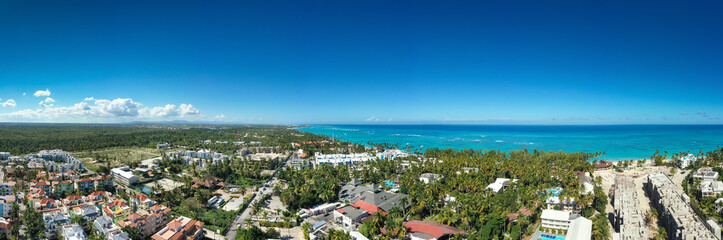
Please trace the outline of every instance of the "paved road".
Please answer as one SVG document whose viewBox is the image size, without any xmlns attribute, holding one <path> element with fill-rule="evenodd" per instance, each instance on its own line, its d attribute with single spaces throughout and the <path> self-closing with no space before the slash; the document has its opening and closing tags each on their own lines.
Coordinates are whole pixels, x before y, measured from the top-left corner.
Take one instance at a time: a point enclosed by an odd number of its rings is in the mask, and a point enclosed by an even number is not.
<svg viewBox="0 0 723 240">
<path fill-rule="evenodd" d="M 253 206 L 253 204 L 262 199 L 264 195 L 268 195 L 272 194 L 273 186 L 277 181 L 277 175 L 279 170 L 286 166 L 289 161 L 296 158 L 296 154 L 293 154 L 274 172 L 269 180 L 260 186 L 254 197 L 250 200 L 249 206 Z M 233 222 L 229 230 L 226 235 L 228 240 L 234 240 L 236 236 L 237 232 L 238 226 L 244 227 L 246 223 L 245 221 L 251 217 L 251 207 L 247 207 L 241 212 Z"/>
</svg>

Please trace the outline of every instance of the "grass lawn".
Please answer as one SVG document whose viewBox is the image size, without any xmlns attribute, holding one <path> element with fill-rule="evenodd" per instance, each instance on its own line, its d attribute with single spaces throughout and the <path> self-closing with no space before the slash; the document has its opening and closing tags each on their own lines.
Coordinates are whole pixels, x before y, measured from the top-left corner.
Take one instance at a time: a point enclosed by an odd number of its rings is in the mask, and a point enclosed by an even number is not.
<svg viewBox="0 0 723 240">
<path fill-rule="evenodd" d="M 144 160 L 161 156 L 160 151 L 154 148 L 128 147 L 114 147 L 104 149 L 75 152 L 74 151 L 73 156 L 80 160 L 91 170 L 96 170 L 100 165 L 104 165 L 107 163 L 102 159 L 106 158 L 109 159 L 111 167 L 124 166 L 131 162 Z M 169 150 L 163 150 L 164 152 Z"/>
</svg>

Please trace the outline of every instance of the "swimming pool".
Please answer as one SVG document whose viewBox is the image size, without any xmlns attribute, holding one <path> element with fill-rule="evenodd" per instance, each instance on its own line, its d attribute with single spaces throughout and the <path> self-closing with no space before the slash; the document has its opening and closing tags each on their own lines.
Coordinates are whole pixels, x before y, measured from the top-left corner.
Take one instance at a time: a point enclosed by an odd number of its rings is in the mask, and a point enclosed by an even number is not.
<svg viewBox="0 0 723 240">
<path fill-rule="evenodd" d="M 540 237 L 540 239 L 545 240 L 565 240 L 565 238 L 564 237 L 548 235 L 549 234 L 542 234 Z"/>
<path fill-rule="evenodd" d="M 548 192 L 551 196 L 556 197 L 560 194 L 560 191 L 556 189 L 552 189 L 548 190 Z"/>
<path fill-rule="evenodd" d="M 383 183 L 386 185 L 392 187 L 394 187 L 396 184 L 394 181 L 388 180 Z"/>
</svg>

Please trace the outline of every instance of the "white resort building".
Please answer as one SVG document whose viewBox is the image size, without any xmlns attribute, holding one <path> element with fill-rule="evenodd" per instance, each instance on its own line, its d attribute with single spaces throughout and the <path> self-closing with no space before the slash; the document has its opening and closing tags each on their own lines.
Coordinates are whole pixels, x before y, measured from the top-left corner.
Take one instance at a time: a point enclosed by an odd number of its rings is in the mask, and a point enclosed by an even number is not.
<svg viewBox="0 0 723 240">
<path fill-rule="evenodd" d="M 362 153 L 340 154 L 325 154 L 317 152 L 315 154 L 315 160 L 314 162 L 315 166 L 319 166 L 323 164 L 332 164 L 333 166 L 342 165 L 351 165 L 376 159 L 372 154 L 368 153 Z"/>
</svg>

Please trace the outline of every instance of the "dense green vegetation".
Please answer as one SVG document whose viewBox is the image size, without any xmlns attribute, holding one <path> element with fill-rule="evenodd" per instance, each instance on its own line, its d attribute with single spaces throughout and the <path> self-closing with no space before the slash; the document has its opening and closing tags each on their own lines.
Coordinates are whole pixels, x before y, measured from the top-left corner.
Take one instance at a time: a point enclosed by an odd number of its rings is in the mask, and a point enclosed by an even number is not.
<svg viewBox="0 0 723 240">
<path fill-rule="evenodd" d="M 337 199 L 336 193 L 342 183 L 353 177 L 365 183 L 381 184 L 385 180 L 398 181 L 402 192 L 408 194 L 411 205 L 395 211 L 386 216 L 375 216 L 364 224 L 361 231 L 369 236 L 379 236 L 378 230 L 382 225 L 388 229 L 403 229 L 399 226 L 406 215 L 410 219 L 434 221 L 456 227 L 467 232 L 470 239 L 502 239 L 504 234 L 527 235 L 534 232 L 534 221 L 539 218 L 539 209 L 545 206 L 546 189 L 560 187 L 564 189 L 560 194 L 560 198 L 576 198 L 583 215 L 591 218 L 597 211 L 603 211 L 608 201 L 603 189 L 597 186 L 594 194 L 586 195 L 579 178 L 573 172 L 594 172 L 593 165 L 587 161 L 599 154 L 528 151 L 524 150 L 505 152 L 500 151 L 456 150 L 429 149 L 424 154 L 424 161 L 413 157 L 405 160 L 413 162 L 409 168 L 401 167 L 401 160 L 368 162 L 369 168 L 358 170 L 343 166 L 337 167 L 325 166 L 315 169 L 282 172 L 280 176 L 289 185 L 281 194 L 282 201 L 289 205 L 290 209 L 302 208 Z M 488 184 L 493 182 L 499 177 L 518 179 L 520 181 L 499 194 L 485 189 Z M 517 212 L 522 207 L 529 209 L 538 209 L 533 217 L 519 219 L 515 222 L 507 224 L 506 218 L 509 214 Z M 430 184 L 425 184 L 417 180 L 422 173 L 436 173 L 445 176 L 440 180 Z M 399 237 L 403 230 L 386 232 L 381 239 L 394 239 Z M 446 195 L 455 196 L 456 202 L 445 204 L 444 200 Z M 466 174 L 461 169 L 466 167 L 477 168 L 477 172 L 472 171 Z"/>
<path fill-rule="evenodd" d="M 207 148 L 219 150 L 232 151 L 241 148 L 231 143 L 236 141 L 251 142 L 260 142 L 264 146 L 279 146 L 283 149 L 292 149 L 291 142 L 301 143 L 327 140 L 329 138 L 297 131 L 285 126 L 217 126 L 205 127 L 200 125 L 186 126 L 138 125 L 113 125 L 51 124 L 0 124 L 0 141 L 1 151 L 7 151 L 13 154 L 24 154 L 36 152 L 45 149 L 62 149 L 68 151 L 79 151 L 99 149 L 114 147 L 144 147 L 155 148 L 156 144 L 166 142 L 171 144 L 193 148 Z M 201 140 L 212 140 L 213 144 L 203 144 Z M 215 141 L 228 142 L 224 144 L 216 144 Z"/>
<path fill-rule="evenodd" d="M 23 213 L 22 225 L 25 227 L 25 237 L 31 239 L 43 239 L 45 236 L 45 225 L 42 214 L 38 212 L 32 207 L 28 207 Z"/>
<path fill-rule="evenodd" d="M 330 165 L 323 165 L 318 169 L 307 168 L 298 170 L 287 169 L 280 172 L 279 177 L 287 181 L 287 188 L 281 192 L 281 200 L 294 212 L 300 208 L 307 208 L 322 203 L 332 201 L 338 199 L 337 195 L 340 188 L 339 182 L 345 182 L 349 180 L 349 172 L 348 168 L 341 166 L 335 168 Z"/>
<path fill-rule="evenodd" d="M 265 232 L 256 226 L 252 226 L 248 228 L 239 228 L 237 234 L 235 238 L 237 240 L 258 240 L 273 239 L 277 239 L 280 237 L 280 233 L 272 228 Z"/>
</svg>

